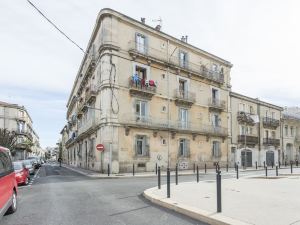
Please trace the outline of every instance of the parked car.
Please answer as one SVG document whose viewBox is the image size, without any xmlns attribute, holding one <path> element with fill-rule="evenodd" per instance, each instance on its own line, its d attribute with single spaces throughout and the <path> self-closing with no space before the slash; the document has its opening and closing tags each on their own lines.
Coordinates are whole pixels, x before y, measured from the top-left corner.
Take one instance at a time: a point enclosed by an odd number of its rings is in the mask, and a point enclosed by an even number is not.
<svg viewBox="0 0 300 225">
<path fill-rule="evenodd" d="M 15 177 L 15 172 L 12 163 L 9 149 L 0 146 L 0 219 L 5 213 L 7 214 L 14 213 L 17 209 L 17 183 Z"/>
<path fill-rule="evenodd" d="M 31 160 L 22 160 L 22 161 L 25 166 L 29 171 L 29 174 L 32 175 L 35 173 L 35 169 L 33 165 Z"/>
<path fill-rule="evenodd" d="M 15 171 L 15 175 L 18 186 L 19 185 L 23 184 L 28 185 L 30 177 L 29 171 L 30 170 L 26 168 L 25 164 L 21 161 L 16 161 L 18 162 L 13 162 L 13 166 Z"/>
<path fill-rule="evenodd" d="M 40 167 L 41 167 L 41 163 L 39 157 L 35 156 L 30 156 L 32 157 L 28 157 L 27 159 L 32 160 L 34 162 L 36 170 L 37 169 Z"/>
</svg>

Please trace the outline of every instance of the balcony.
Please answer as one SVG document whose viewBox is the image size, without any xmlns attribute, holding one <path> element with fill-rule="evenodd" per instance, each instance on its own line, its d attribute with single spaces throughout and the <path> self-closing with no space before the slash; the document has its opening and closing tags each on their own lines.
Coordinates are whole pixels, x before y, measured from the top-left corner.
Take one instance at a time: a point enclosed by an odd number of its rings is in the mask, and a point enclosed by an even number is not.
<svg viewBox="0 0 300 225">
<path fill-rule="evenodd" d="M 135 81 L 131 78 L 129 78 L 129 92 L 131 96 L 143 97 L 149 99 L 151 99 L 156 92 L 156 85 L 151 85 L 151 86 L 145 81 L 141 80 L 137 81 Z"/>
<path fill-rule="evenodd" d="M 226 108 L 226 101 L 212 98 L 209 98 L 208 101 L 208 106 L 210 111 L 224 111 Z"/>
<path fill-rule="evenodd" d="M 85 101 L 90 104 L 91 103 L 93 103 L 96 99 L 96 98 L 98 91 L 95 85 L 91 85 L 86 89 L 85 96 Z"/>
<path fill-rule="evenodd" d="M 264 128 L 275 129 L 280 125 L 280 121 L 279 120 L 267 117 L 264 117 L 263 120 L 263 126 Z"/>
<path fill-rule="evenodd" d="M 173 91 L 175 92 L 174 93 L 175 103 L 177 106 L 181 106 L 190 107 L 194 104 L 196 100 L 195 93 L 187 91 L 184 91 L 177 89 Z"/>
<path fill-rule="evenodd" d="M 21 130 L 16 129 L 18 130 L 13 130 L 17 135 L 21 135 L 25 136 L 30 140 L 32 141 L 33 139 L 33 137 L 31 133 L 27 131 Z"/>
<path fill-rule="evenodd" d="M 228 136 L 228 132 L 227 128 L 219 127 L 215 127 L 211 125 L 193 123 L 189 122 L 177 121 L 173 120 L 168 122 L 168 119 L 157 118 L 149 116 L 145 117 L 132 114 L 126 114 L 121 116 L 119 120 L 125 127 L 133 127 L 149 129 L 156 130 L 162 130 L 166 131 L 186 133 L 195 134 L 201 134 L 211 136 L 226 137 Z"/>
<path fill-rule="evenodd" d="M 99 126 L 99 120 L 97 118 L 93 117 L 89 119 L 80 125 L 79 124 L 78 131 L 78 137 L 83 135 L 84 134 L 88 134 L 89 132 L 93 132 L 95 128 L 96 128 L 98 124 Z"/>
<path fill-rule="evenodd" d="M 270 138 L 263 138 L 263 144 L 266 145 L 275 146 L 279 146 L 280 144 L 280 139 Z"/>
<path fill-rule="evenodd" d="M 239 123 L 241 123 L 253 126 L 255 123 L 255 122 L 251 117 L 252 114 L 241 111 L 240 110 L 237 114 L 237 119 Z"/>
<path fill-rule="evenodd" d="M 258 144 L 259 140 L 257 136 L 242 135 L 238 135 L 238 142 L 242 144 L 246 144 L 245 143 L 248 145 L 254 145 Z"/>
<path fill-rule="evenodd" d="M 188 62 L 183 62 L 179 60 L 179 57 L 171 56 L 167 55 L 167 49 L 161 50 L 148 46 L 142 45 L 134 41 L 129 41 L 129 54 L 135 59 L 139 57 L 144 59 L 149 62 L 155 62 L 164 66 L 167 65 L 174 68 L 174 69 L 179 70 L 186 71 L 187 73 L 196 75 L 208 80 L 216 82 L 220 84 L 224 84 L 224 74 L 221 72 L 210 70 L 205 67 L 205 66 L 187 61 Z"/>
<path fill-rule="evenodd" d="M 84 101 L 82 101 L 78 103 L 78 112 L 85 112 L 86 111 L 88 107 L 87 108 L 87 103 Z"/>
</svg>

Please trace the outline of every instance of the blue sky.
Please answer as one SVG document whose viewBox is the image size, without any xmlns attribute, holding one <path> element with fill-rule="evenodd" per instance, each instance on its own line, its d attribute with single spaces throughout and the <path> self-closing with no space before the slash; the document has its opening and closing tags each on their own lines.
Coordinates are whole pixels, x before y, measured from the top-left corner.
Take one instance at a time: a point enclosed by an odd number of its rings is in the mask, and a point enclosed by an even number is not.
<svg viewBox="0 0 300 225">
<path fill-rule="evenodd" d="M 299 79 L 297 66 L 300 55 L 300 16 L 299 12 L 300 4 L 297 0 L 278 1 L 274 0 L 257 1 L 253 0 L 209 0 L 188 0 L 183 2 L 179 0 L 168 1 L 154 0 L 150 1 L 116 0 L 62 0 L 32 0 L 42 11 L 81 46 L 85 48 L 92 31 L 98 13 L 102 8 L 109 7 L 135 18 L 146 17 L 146 23 L 152 26 L 157 24 L 151 20 L 161 17 L 163 21 L 162 30 L 167 33 L 179 38 L 183 35 L 188 35 L 189 43 L 221 57 L 231 62 L 234 66 L 231 74 L 232 90 L 238 92 L 283 106 L 299 105 L 300 92 L 298 88 Z M 66 103 L 82 58 L 82 52 L 73 45 L 60 34 L 48 23 L 24 0 L 0 0 L 0 100 L 23 105 L 29 110 L 34 122 L 34 127 L 39 135 L 42 146 L 54 146 L 59 137 L 59 133 L 65 123 Z"/>
</svg>

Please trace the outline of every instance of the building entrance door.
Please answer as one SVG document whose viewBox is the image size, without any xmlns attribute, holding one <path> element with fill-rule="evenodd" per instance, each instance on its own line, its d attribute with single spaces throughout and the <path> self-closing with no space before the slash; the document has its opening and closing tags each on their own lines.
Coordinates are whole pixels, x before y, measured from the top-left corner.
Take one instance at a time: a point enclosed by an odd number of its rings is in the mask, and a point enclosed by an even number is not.
<svg viewBox="0 0 300 225">
<path fill-rule="evenodd" d="M 267 151 L 266 154 L 266 162 L 267 166 L 271 166 L 273 163 L 273 166 L 275 161 L 274 158 L 274 152 L 272 151 Z"/>
<path fill-rule="evenodd" d="M 250 150 L 242 150 L 241 155 L 242 166 L 244 167 L 244 166 L 248 167 L 252 167 L 252 151 Z"/>
</svg>

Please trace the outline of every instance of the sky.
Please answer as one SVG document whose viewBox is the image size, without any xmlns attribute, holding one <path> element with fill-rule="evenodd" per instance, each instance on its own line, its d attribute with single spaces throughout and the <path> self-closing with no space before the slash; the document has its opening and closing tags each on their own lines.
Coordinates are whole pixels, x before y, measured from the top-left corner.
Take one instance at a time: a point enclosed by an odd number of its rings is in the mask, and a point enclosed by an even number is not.
<svg viewBox="0 0 300 225">
<path fill-rule="evenodd" d="M 85 50 L 99 11 L 103 8 L 111 8 L 138 20 L 145 16 L 147 25 L 156 26 L 157 22 L 151 21 L 162 17 L 162 31 L 178 38 L 187 34 L 189 43 L 229 61 L 233 64 L 231 75 L 232 91 L 273 103 L 282 106 L 299 106 L 300 93 L 298 86 L 300 80 L 296 66 L 299 62 L 300 56 L 300 1 L 294 0 L 242 0 L 185 0 L 147 0 L 84 0 L 31 0 L 34 4 Z M 81 61 L 83 57 L 83 53 L 56 30 L 31 7 L 26 0 L 0 0 L 0 100 L 25 106 L 29 112 L 34 122 L 33 126 L 39 136 L 42 147 L 54 146 L 60 137 L 60 132 L 66 122 L 66 104 Z"/>
</svg>

